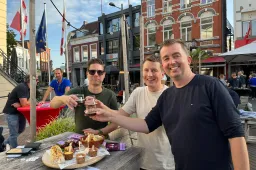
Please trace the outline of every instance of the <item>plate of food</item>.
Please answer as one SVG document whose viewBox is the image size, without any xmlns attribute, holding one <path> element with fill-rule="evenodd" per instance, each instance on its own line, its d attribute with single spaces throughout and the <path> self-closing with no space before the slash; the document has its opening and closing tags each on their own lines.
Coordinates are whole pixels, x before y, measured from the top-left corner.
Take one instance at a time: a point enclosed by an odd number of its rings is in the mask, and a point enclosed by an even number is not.
<svg viewBox="0 0 256 170">
<path fill-rule="evenodd" d="M 69 139 L 69 140 L 63 143 L 64 142 L 59 142 L 58 144 L 54 145 L 48 150 L 43 154 L 42 161 L 45 165 L 51 168 L 60 169 L 70 169 L 81 168 L 86 166 L 91 165 L 99 161 L 105 157 L 106 155 L 110 155 L 106 148 L 102 146 L 103 140 L 104 142 L 104 138 L 105 137 L 97 135 L 90 134 L 83 136 L 79 139 L 79 141 L 73 139 Z"/>
</svg>

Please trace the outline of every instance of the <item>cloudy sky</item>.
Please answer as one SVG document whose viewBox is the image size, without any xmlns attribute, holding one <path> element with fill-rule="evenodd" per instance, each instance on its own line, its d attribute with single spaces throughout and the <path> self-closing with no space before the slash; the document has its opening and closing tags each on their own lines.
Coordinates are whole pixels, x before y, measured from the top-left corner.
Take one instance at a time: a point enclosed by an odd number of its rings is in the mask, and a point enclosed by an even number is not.
<svg viewBox="0 0 256 170">
<path fill-rule="evenodd" d="M 42 15 L 44 8 L 44 3 L 46 3 L 47 9 L 47 19 L 48 25 L 47 27 L 49 48 L 51 48 L 51 58 L 53 61 L 53 68 L 60 67 L 65 61 L 65 57 L 60 55 L 60 48 L 61 30 L 62 18 L 52 4 L 50 0 L 36 0 L 36 30 L 40 23 Z M 74 26 L 78 28 L 82 25 L 83 21 L 91 22 L 96 21 L 101 14 L 101 0 L 66 0 L 66 17 L 69 22 Z M 128 8 L 128 1 L 133 5 L 139 5 L 141 2 L 141 0 L 102 0 L 103 13 L 107 14 L 118 11 L 119 9 L 112 7 L 107 4 L 110 2 L 114 2 L 118 7 L 122 3 L 124 4 L 124 8 Z M 7 0 L 7 21 L 10 25 L 13 18 L 20 5 L 20 0 Z M 228 11 L 227 16 L 231 24 L 233 25 L 233 0 L 227 0 L 227 5 Z M 63 12 L 63 0 L 53 0 L 54 3 L 61 12 Z M 19 41 L 20 37 L 17 31 L 14 32 L 17 34 L 16 39 Z M 27 6 L 27 10 L 29 7 L 29 0 L 25 0 Z M 29 39 L 28 34 L 24 39 Z M 72 31 L 72 28 L 66 32 Z"/>
</svg>

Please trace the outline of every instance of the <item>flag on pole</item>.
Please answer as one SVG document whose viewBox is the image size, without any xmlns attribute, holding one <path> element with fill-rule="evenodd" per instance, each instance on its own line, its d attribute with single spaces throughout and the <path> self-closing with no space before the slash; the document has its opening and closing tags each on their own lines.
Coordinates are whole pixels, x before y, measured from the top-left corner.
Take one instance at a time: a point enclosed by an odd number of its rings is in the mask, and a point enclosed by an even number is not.
<svg viewBox="0 0 256 170">
<path fill-rule="evenodd" d="M 244 38 L 244 39 L 246 42 L 247 45 L 249 41 L 249 36 L 251 33 L 251 20 L 249 23 L 249 27 Z"/>
<path fill-rule="evenodd" d="M 39 53 L 45 51 L 46 51 L 46 22 L 45 11 L 44 11 L 41 21 L 41 22 L 38 29 L 36 36 L 36 49 L 37 53 Z"/>
<path fill-rule="evenodd" d="M 65 12 L 66 14 L 65 7 L 65 3 L 63 0 L 63 10 L 62 25 L 62 35 L 60 47 L 60 55 L 63 55 L 63 50 L 64 52 L 63 48 L 64 44 L 64 40 L 65 26 Z"/>
<path fill-rule="evenodd" d="M 17 11 L 14 17 L 10 26 L 12 28 L 20 32 L 21 37 L 23 33 L 24 36 L 26 36 L 26 30 L 28 21 L 27 10 L 26 5 L 24 0 L 22 0 L 21 8 Z M 22 28 L 21 25 L 21 24 L 23 24 Z M 21 13 L 22 11 L 22 15 L 21 17 Z"/>
</svg>

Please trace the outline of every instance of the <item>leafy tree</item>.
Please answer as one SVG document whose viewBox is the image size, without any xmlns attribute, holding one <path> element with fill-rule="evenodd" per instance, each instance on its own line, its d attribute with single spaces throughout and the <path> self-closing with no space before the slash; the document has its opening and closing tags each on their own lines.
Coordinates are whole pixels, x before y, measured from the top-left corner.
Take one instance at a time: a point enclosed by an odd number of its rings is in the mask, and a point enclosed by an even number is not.
<svg viewBox="0 0 256 170">
<path fill-rule="evenodd" d="M 199 57 L 201 57 L 201 62 L 205 59 L 209 57 L 209 56 L 206 51 L 202 50 L 199 48 L 192 50 L 192 52 L 190 52 L 190 56 L 192 57 L 192 71 L 195 73 L 199 73 L 199 67 L 198 69 L 199 61 Z"/>
<path fill-rule="evenodd" d="M 17 44 L 15 38 L 16 34 L 14 33 L 15 32 L 9 29 L 9 25 L 7 23 L 7 56 L 10 56 L 12 54 L 12 50 Z"/>
</svg>

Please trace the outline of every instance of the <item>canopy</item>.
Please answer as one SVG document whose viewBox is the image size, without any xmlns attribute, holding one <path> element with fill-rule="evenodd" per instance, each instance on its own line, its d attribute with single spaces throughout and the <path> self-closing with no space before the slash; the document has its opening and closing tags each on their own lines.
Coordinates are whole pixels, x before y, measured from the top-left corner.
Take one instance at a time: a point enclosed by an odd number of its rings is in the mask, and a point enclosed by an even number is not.
<svg viewBox="0 0 256 170">
<path fill-rule="evenodd" d="M 237 62 L 252 61 L 256 61 L 256 41 L 254 41 L 251 43 L 246 45 L 231 51 L 222 54 L 219 56 L 223 56 L 227 63 L 228 62 Z"/>
</svg>

